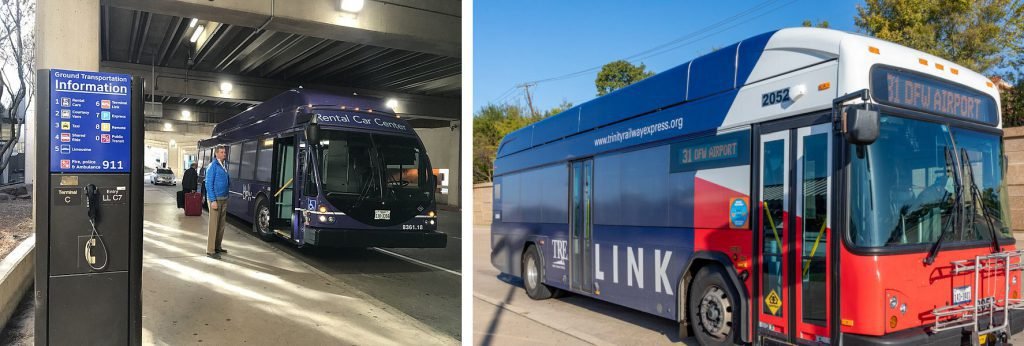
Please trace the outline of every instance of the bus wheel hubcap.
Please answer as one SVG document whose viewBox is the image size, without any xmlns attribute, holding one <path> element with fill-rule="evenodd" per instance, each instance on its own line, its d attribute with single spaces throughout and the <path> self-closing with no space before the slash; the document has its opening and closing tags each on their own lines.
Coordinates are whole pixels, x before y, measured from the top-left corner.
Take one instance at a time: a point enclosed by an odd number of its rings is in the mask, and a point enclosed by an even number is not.
<svg viewBox="0 0 1024 346">
<path fill-rule="evenodd" d="M 716 338 L 723 338 L 727 336 L 731 329 L 730 325 L 732 318 L 731 305 L 725 292 L 719 287 L 712 286 L 706 290 L 699 306 L 698 314 L 698 318 L 703 329 L 710 335 Z"/>
<path fill-rule="evenodd" d="M 527 284 L 529 288 L 537 287 L 537 281 L 538 271 L 537 271 L 535 259 L 532 256 L 527 258 L 526 275 Z"/>
<path fill-rule="evenodd" d="M 269 227 L 269 209 L 265 207 L 260 207 L 258 219 L 259 230 L 262 232 L 266 232 Z"/>
</svg>

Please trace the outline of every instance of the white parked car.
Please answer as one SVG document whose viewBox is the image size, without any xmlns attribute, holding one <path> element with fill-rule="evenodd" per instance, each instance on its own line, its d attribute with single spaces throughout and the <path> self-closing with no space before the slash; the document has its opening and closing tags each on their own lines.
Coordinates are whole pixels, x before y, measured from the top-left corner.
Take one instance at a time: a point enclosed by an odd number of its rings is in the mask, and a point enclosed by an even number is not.
<svg viewBox="0 0 1024 346">
<path fill-rule="evenodd" d="M 163 168 L 156 168 L 150 176 L 150 182 L 155 185 L 176 185 L 176 179 L 171 169 Z"/>
</svg>

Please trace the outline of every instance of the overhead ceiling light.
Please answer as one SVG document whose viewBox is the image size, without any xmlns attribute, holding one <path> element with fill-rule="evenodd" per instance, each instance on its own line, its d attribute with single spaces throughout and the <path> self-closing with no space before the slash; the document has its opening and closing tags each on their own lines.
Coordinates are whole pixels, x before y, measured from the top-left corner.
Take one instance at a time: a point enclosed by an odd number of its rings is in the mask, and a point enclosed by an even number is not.
<svg viewBox="0 0 1024 346">
<path fill-rule="evenodd" d="M 189 24 L 190 29 L 191 28 L 196 26 L 195 25 L 197 24 L 197 18 L 192 18 Z"/>
<path fill-rule="evenodd" d="M 176 146 L 177 143 L 176 142 L 174 139 L 170 139 L 169 141 L 169 145 L 172 147 Z"/>
<path fill-rule="evenodd" d="M 191 112 L 188 110 L 184 110 L 181 112 L 183 120 L 191 120 Z"/>
<path fill-rule="evenodd" d="M 198 39 L 204 30 L 206 28 L 202 25 L 199 25 L 195 30 L 191 37 L 190 36 L 190 41 L 191 43 L 195 43 Z"/>
<path fill-rule="evenodd" d="M 167 131 L 171 131 L 173 128 L 171 123 L 169 122 L 165 122 L 164 125 L 164 130 Z"/>
<path fill-rule="evenodd" d="M 232 91 L 233 87 L 233 85 L 229 82 L 221 82 L 220 85 L 220 90 L 222 94 L 228 94 Z"/>
<path fill-rule="evenodd" d="M 387 100 L 386 105 L 389 108 L 394 109 L 398 106 L 398 102 L 396 99 L 392 98 Z"/>
<path fill-rule="evenodd" d="M 341 0 L 340 5 L 342 11 L 354 13 L 360 12 L 363 8 L 365 0 Z"/>
</svg>

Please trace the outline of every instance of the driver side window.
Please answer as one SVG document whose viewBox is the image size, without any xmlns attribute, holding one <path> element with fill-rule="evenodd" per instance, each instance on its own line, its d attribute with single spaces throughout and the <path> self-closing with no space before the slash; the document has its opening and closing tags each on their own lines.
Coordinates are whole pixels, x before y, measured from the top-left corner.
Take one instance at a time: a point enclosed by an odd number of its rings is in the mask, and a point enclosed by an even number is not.
<svg viewBox="0 0 1024 346">
<path fill-rule="evenodd" d="M 301 163 L 304 171 L 303 176 L 304 185 L 303 192 L 305 196 L 313 197 L 317 196 L 317 189 L 313 165 L 314 163 L 310 159 L 309 150 L 303 151 Z"/>
</svg>

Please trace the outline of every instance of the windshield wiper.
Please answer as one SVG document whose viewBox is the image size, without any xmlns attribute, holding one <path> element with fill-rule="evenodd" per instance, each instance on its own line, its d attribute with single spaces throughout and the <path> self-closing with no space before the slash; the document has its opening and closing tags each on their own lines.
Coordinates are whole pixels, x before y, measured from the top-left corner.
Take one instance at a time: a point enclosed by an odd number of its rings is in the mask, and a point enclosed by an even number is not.
<svg viewBox="0 0 1024 346">
<path fill-rule="evenodd" d="M 976 183 L 973 168 L 970 164 L 969 157 L 966 149 L 961 148 L 961 155 L 963 162 L 967 167 L 966 171 L 969 175 L 970 183 L 970 190 L 972 201 L 972 207 L 971 227 L 974 228 L 974 218 L 977 213 L 978 204 L 980 204 L 980 208 L 983 216 L 986 220 L 990 233 L 993 248 L 995 252 L 1001 252 L 1001 250 L 992 218 L 992 215 L 988 212 L 988 208 L 985 207 L 982 194 Z"/>
<path fill-rule="evenodd" d="M 942 244 L 943 240 L 950 229 L 956 229 L 950 226 L 955 219 L 959 223 L 962 198 L 962 193 L 961 184 L 959 177 L 956 173 L 955 164 L 951 161 L 954 161 L 954 151 L 947 146 L 945 149 L 945 162 L 946 166 L 954 177 L 954 193 L 955 195 L 952 207 L 952 212 L 943 225 L 938 238 L 930 249 L 927 257 L 923 260 L 924 264 L 929 265 L 933 264 Z"/>
</svg>

